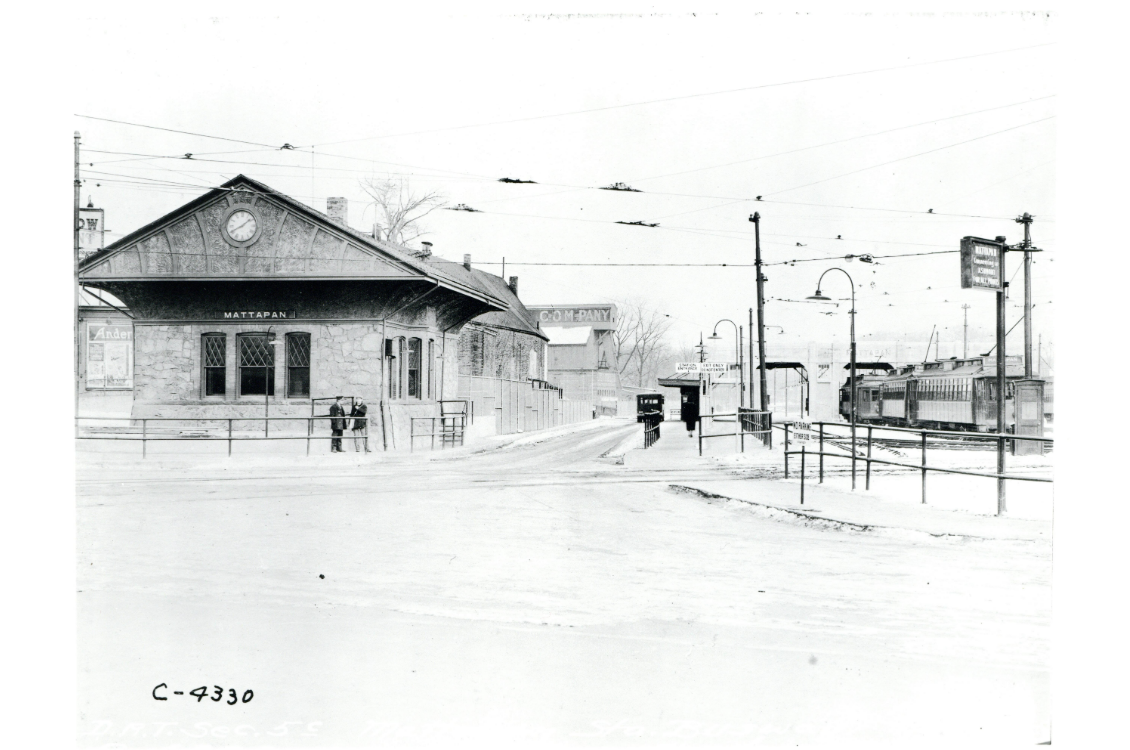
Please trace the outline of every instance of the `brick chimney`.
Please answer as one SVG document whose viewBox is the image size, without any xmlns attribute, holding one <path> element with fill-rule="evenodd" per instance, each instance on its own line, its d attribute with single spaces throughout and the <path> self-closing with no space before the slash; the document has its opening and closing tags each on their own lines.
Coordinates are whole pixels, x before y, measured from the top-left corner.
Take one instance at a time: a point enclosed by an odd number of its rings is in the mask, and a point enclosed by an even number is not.
<svg viewBox="0 0 1130 750">
<path fill-rule="evenodd" d="M 415 255 L 422 259 L 426 259 L 430 257 L 432 253 L 432 247 L 433 243 L 426 241 L 421 241 L 421 250 Z"/>
<path fill-rule="evenodd" d="M 463 264 L 466 270 L 471 271 L 471 254 L 464 254 L 463 259 Z"/>
<path fill-rule="evenodd" d="M 344 197 L 327 197 L 327 214 L 331 220 L 343 226 L 348 226 L 347 214 L 348 210 L 348 200 Z"/>
<path fill-rule="evenodd" d="M 510 276 L 509 279 L 508 285 L 512 293 L 516 296 L 518 295 L 518 276 Z"/>
</svg>

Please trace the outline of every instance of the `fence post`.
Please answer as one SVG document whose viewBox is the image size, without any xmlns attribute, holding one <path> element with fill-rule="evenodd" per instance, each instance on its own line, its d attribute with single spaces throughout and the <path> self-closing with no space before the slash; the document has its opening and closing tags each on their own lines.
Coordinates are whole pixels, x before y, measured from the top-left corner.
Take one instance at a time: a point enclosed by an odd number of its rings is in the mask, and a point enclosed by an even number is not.
<svg viewBox="0 0 1130 750">
<path fill-rule="evenodd" d="M 783 453 L 784 457 L 784 478 L 789 479 L 788 438 L 788 430 L 789 426 L 786 422 L 784 425 L 784 449 Z"/>
<path fill-rule="evenodd" d="M 824 422 L 818 422 L 819 432 L 819 456 L 818 460 L 819 470 L 819 483 L 823 483 L 824 477 L 823 469 L 824 461 Z"/>
<path fill-rule="evenodd" d="M 702 426 L 703 422 L 701 413 L 697 421 L 698 441 L 698 453 L 701 458 L 702 455 L 702 448 L 703 444 L 702 431 Z"/>
<path fill-rule="evenodd" d="M 804 505 L 805 475 L 806 446 L 802 444 L 801 455 L 800 480 L 800 485 L 801 489 L 800 494 L 800 504 Z"/>
<path fill-rule="evenodd" d="M 866 459 L 865 482 L 865 490 L 869 491 L 871 468 L 872 435 L 872 426 L 869 425 L 867 429 L 867 450 Z"/>
<path fill-rule="evenodd" d="M 434 451 L 435 435 L 435 426 L 434 422 L 436 417 L 431 417 L 431 430 L 430 428 L 431 435 L 431 450 Z M 441 423 L 441 429 L 442 427 L 442 421 Z"/>
<path fill-rule="evenodd" d="M 228 424 L 228 440 L 227 438 L 228 446 L 228 455 L 230 458 L 232 451 L 232 419 L 230 418 L 227 420 Z"/>
<path fill-rule="evenodd" d="M 142 442 L 143 444 L 143 458 L 147 457 L 147 419 L 142 419 L 143 427 Z"/>
<path fill-rule="evenodd" d="M 927 471 L 926 467 L 927 435 L 924 430 L 922 433 L 921 447 L 922 461 L 921 477 L 922 481 L 922 503 L 926 504 L 926 491 Z"/>
<path fill-rule="evenodd" d="M 309 456 L 310 454 L 311 443 L 311 439 L 313 423 L 313 417 L 308 418 L 308 434 L 306 444 L 306 455 Z"/>
</svg>

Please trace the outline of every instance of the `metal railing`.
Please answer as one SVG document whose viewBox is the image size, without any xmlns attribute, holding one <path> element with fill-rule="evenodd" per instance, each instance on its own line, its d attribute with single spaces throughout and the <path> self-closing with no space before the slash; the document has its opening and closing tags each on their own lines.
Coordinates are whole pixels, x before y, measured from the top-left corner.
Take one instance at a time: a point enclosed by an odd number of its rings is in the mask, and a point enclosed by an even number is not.
<svg viewBox="0 0 1130 750">
<path fill-rule="evenodd" d="M 430 449 L 435 450 L 436 437 L 440 438 L 440 448 L 463 446 L 466 423 L 466 414 L 459 413 L 433 417 L 410 417 L 410 452 L 414 451 L 417 437 L 431 437 Z M 425 423 L 429 424 L 427 432 L 417 432 L 417 423 Z M 439 430 L 435 429 L 438 422 Z"/>
<path fill-rule="evenodd" d="M 644 425 L 644 449 L 650 448 L 660 437 L 660 426 L 662 422 L 662 414 L 655 415 L 649 414 L 644 416 L 642 422 Z"/>
<path fill-rule="evenodd" d="M 202 442 L 227 441 L 228 456 L 232 455 L 233 442 L 291 440 L 306 440 L 306 455 L 310 455 L 311 442 L 315 440 L 351 440 L 355 436 L 344 434 L 349 430 L 343 430 L 343 435 L 314 435 L 314 423 L 319 420 L 352 419 L 348 416 L 340 417 L 322 416 L 282 417 L 111 417 L 106 416 L 88 417 L 76 417 L 76 422 L 83 420 L 102 422 L 112 421 L 141 422 L 141 433 L 97 434 L 77 434 L 76 440 L 101 440 L 141 442 L 143 458 L 147 456 L 149 442 L 192 441 Z M 241 422 L 306 422 L 306 434 L 272 435 L 265 429 L 263 435 L 241 435 L 234 432 L 234 423 Z M 178 434 L 174 435 L 149 432 L 149 425 L 154 422 L 218 423 L 226 426 L 226 434 L 215 434 L 206 427 L 197 434 Z"/>
<path fill-rule="evenodd" d="M 836 443 L 852 440 L 851 435 L 828 434 L 826 427 L 846 429 L 848 424 L 819 422 L 800 423 L 817 426 L 818 451 L 814 452 L 807 450 L 807 438 L 799 450 L 789 450 L 789 430 L 799 423 L 785 422 L 776 426 L 784 430 L 784 478 L 789 479 L 789 456 L 800 455 L 801 505 L 804 501 L 805 467 L 807 456 L 818 456 L 818 483 L 824 482 L 824 457 L 846 459 L 852 462 L 853 478 L 856 461 L 865 462 L 865 490 L 870 490 L 872 464 L 913 469 L 921 472 L 921 503 L 927 503 L 927 473 L 932 472 L 994 478 L 1000 483 L 1008 480 L 1053 483 L 1049 478 L 933 466 L 927 464 L 928 436 L 949 438 L 949 448 L 980 441 L 995 443 L 998 452 L 1003 451 L 1005 441 L 1035 441 L 1051 445 L 1055 441 L 1047 437 L 1008 434 L 919 429 L 870 425 L 858 425 L 866 428 L 866 438 L 859 438 L 846 449 L 848 453 L 825 452 L 824 447 L 825 441 Z M 918 435 L 919 439 L 912 443 L 921 450 L 921 461 L 917 464 L 879 459 L 871 456 L 874 442 L 889 443 L 889 439 L 873 439 L 873 431 L 888 431 Z M 858 455 L 857 445 L 862 441 L 866 451 L 863 456 Z M 934 446 L 940 449 L 941 443 Z"/>
<path fill-rule="evenodd" d="M 720 437 L 730 437 L 735 439 L 737 449 L 744 453 L 745 435 L 757 435 L 766 447 L 772 447 L 772 413 L 739 407 L 738 413 L 714 413 L 701 415 L 698 422 L 698 446 L 699 456 L 703 456 L 703 440 Z M 703 422 L 707 419 L 711 420 L 712 424 L 717 421 L 734 423 L 733 431 L 724 433 L 705 434 L 703 428 Z"/>
</svg>

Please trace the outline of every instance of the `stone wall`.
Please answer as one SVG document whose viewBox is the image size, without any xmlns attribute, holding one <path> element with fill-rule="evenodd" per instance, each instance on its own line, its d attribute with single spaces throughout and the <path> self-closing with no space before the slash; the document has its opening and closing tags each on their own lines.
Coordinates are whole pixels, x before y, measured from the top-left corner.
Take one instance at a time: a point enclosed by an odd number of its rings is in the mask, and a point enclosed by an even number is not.
<svg viewBox="0 0 1130 750">
<path fill-rule="evenodd" d="M 530 378 L 543 379 L 544 367 L 547 349 L 545 341 L 537 336 L 497 327 L 471 323 L 463 327 L 458 340 L 459 372 L 464 375 L 492 377 L 513 380 L 524 380 Z M 531 355 L 534 359 L 534 367 L 531 369 Z"/>
</svg>

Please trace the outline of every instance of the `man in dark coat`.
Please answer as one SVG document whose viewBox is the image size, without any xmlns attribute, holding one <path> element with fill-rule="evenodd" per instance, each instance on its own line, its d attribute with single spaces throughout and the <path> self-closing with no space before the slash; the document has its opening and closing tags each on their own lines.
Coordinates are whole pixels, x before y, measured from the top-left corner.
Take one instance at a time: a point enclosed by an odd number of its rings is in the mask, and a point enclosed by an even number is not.
<svg viewBox="0 0 1130 750">
<path fill-rule="evenodd" d="M 355 452 L 360 452 L 362 441 L 364 445 L 364 450 L 366 453 L 371 452 L 368 444 L 367 435 L 367 406 L 362 398 L 357 398 L 349 416 L 353 418 L 352 429 Z"/>
<path fill-rule="evenodd" d="M 333 438 L 331 440 L 331 452 L 343 452 L 341 438 L 346 427 L 345 411 L 341 403 L 341 396 L 337 396 L 335 402 L 331 406 L 329 411 L 331 431 Z"/>
</svg>

